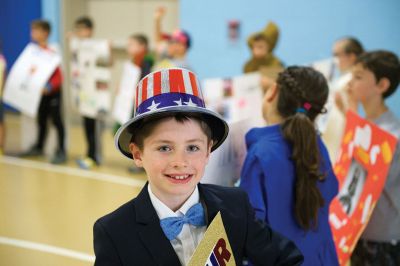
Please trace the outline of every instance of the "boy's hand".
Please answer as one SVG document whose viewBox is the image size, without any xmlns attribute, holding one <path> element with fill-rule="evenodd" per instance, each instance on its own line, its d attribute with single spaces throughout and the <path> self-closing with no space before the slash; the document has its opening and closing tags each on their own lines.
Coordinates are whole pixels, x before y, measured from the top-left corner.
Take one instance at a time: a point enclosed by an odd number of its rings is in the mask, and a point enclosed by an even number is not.
<svg viewBox="0 0 400 266">
<path fill-rule="evenodd" d="M 342 92 L 338 91 L 334 94 L 335 99 L 335 103 L 339 110 L 345 115 L 347 111 L 351 110 L 352 111 L 356 113 L 358 112 L 358 102 L 355 98 L 351 90 L 351 88 L 348 83 Z"/>
<path fill-rule="evenodd" d="M 164 7 L 158 7 L 155 12 L 154 15 L 155 20 L 159 20 L 158 21 L 162 19 L 164 16 L 166 12 L 166 8 Z"/>
</svg>

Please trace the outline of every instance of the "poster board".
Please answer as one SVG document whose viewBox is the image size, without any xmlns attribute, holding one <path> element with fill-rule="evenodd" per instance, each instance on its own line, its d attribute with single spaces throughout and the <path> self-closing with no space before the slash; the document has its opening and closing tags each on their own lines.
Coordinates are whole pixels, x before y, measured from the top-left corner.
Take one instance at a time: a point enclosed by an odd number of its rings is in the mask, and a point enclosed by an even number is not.
<svg viewBox="0 0 400 266">
<path fill-rule="evenodd" d="M 133 112 L 133 104 L 135 100 L 135 95 L 136 87 L 140 79 L 141 71 L 139 67 L 128 61 L 124 63 L 122 73 L 121 80 L 119 85 L 117 94 L 115 98 L 113 110 L 113 117 L 118 123 L 123 124 L 129 120 L 132 116 Z"/>
<path fill-rule="evenodd" d="M 111 92 L 110 88 L 111 74 L 109 66 L 110 64 L 110 45 L 107 40 L 95 39 L 84 39 L 72 38 L 70 42 L 71 58 L 71 94 L 73 107 L 78 110 L 81 115 L 92 118 L 96 118 L 99 113 L 108 113 L 111 108 Z"/>
<path fill-rule="evenodd" d="M 330 207 L 329 221 L 331 226 L 338 255 L 340 265 L 345 265 L 350 257 L 360 236 L 368 223 L 370 217 L 384 187 L 389 168 L 396 148 L 397 140 L 394 136 L 354 113 L 349 111 L 346 116 L 347 120 L 341 148 L 338 159 L 334 166 L 334 170 L 339 182 L 339 193 L 333 200 Z"/>
<path fill-rule="evenodd" d="M 61 56 L 52 50 L 40 48 L 37 44 L 31 43 L 26 46 L 12 67 L 5 84 L 3 101 L 25 114 L 31 117 L 36 117 L 43 89 L 56 68 L 61 62 Z"/>
<path fill-rule="evenodd" d="M 203 238 L 189 261 L 188 266 L 235 266 L 235 259 L 228 239 L 220 212 L 218 212 L 214 219 L 208 227 L 205 233 Z"/>
<path fill-rule="evenodd" d="M 250 73 L 229 78 L 216 78 L 204 80 L 202 84 L 203 89 L 203 93 L 207 108 L 219 113 L 228 123 L 230 127 L 229 135 L 221 147 L 212 153 L 201 182 L 228 186 L 233 186 L 235 182 L 239 179 L 241 170 L 246 154 L 245 135 L 251 128 L 264 125 L 265 123 L 262 117 L 262 101 L 263 97 L 260 82 L 261 77 L 259 73 Z"/>
</svg>

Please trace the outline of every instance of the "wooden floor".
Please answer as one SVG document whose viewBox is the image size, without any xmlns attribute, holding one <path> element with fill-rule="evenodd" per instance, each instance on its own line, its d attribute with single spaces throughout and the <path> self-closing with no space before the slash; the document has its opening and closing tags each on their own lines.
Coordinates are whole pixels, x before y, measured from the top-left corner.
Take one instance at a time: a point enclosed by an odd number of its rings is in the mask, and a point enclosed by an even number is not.
<svg viewBox="0 0 400 266">
<path fill-rule="evenodd" d="M 69 132 L 69 160 L 66 165 L 58 166 L 49 164 L 46 158 L 23 159 L 8 155 L 18 153 L 18 137 L 21 126 L 19 117 L 6 115 L 7 137 L 6 155 L 0 157 L 0 265 L 59 265 L 94 265 L 92 227 L 96 219 L 113 210 L 125 202 L 136 196 L 145 182 L 145 175 L 132 175 L 126 170 L 132 162 L 125 159 L 114 150 L 112 133 L 108 132 L 103 133 L 104 164 L 100 167 L 89 171 L 76 168 L 75 159 L 84 154 L 85 144 L 83 140 L 83 133 L 81 127 L 70 127 Z"/>
</svg>

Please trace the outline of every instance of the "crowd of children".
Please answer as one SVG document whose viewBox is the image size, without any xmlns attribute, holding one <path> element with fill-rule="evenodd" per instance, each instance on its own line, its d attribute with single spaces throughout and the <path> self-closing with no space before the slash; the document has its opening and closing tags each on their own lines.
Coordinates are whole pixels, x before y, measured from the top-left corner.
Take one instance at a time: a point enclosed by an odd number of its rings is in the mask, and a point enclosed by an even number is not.
<svg viewBox="0 0 400 266">
<path fill-rule="evenodd" d="M 137 197 L 96 222 L 94 228 L 94 247 L 97 265 L 186 265 L 216 213 L 221 212 L 236 264 L 273 265 L 338 265 L 338 258 L 329 221 L 329 206 L 338 192 L 338 183 L 330 161 L 335 161 L 347 110 L 358 112 L 360 104 L 364 111 L 366 120 L 400 138 L 400 121 L 388 107 L 385 101 L 396 92 L 400 77 L 400 63 L 397 55 L 383 50 L 366 52 L 359 41 L 351 37 L 340 39 L 334 44 L 333 53 L 341 76 L 329 83 L 323 75 L 310 67 L 294 66 L 283 68 L 282 62 L 272 54 L 279 36 L 278 26 L 271 21 L 263 31 L 251 35 L 247 41 L 253 56 L 242 69 L 245 73 L 274 68 L 282 69 L 277 77 L 265 86 L 262 110 L 266 127 L 251 129 L 246 136 L 247 155 L 242 169 L 240 188 L 226 188 L 200 183 L 211 153 L 223 143 L 228 134 L 229 126 L 219 115 L 206 108 L 199 83 L 186 56 L 191 46 L 191 36 L 181 28 L 170 34 L 163 33 L 161 25 L 166 9 L 160 8 L 155 11 L 155 53 L 151 53 L 148 38 L 142 34 L 131 35 L 127 42 L 128 64 L 140 70 L 128 121 L 117 125 L 116 142 L 121 153 L 134 161 L 136 168 L 144 168 L 149 181 Z M 398 143 L 382 194 L 351 258 L 351 265 L 400 265 L 400 145 Z M 35 144 L 21 155 L 25 157 L 43 155 L 49 116 L 56 128 L 58 144 L 51 162 L 58 165 L 67 161 L 64 124 L 62 117 L 62 88 L 63 74 L 58 65 L 42 90 L 37 119 L 38 132 Z M 80 168 L 89 169 L 101 164 L 101 130 L 99 117 L 82 115 L 87 147 L 87 154 L 77 161 Z M 50 33 L 50 24 L 42 19 L 31 22 L 31 38 L 41 49 L 52 50 L 47 41 Z M 85 40 L 93 38 L 94 23 L 89 17 L 81 17 L 75 21 L 74 38 Z M 0 104 L 0 154 L 4 147 L 3 110 Z M 0 54 L 0 89 L 4 80 L 5 62 Z M 317 119 L 325 115 L 325 122 L 317 126 Z M 155 251 L 154 244 L 164 252 Z"/>
</svg>

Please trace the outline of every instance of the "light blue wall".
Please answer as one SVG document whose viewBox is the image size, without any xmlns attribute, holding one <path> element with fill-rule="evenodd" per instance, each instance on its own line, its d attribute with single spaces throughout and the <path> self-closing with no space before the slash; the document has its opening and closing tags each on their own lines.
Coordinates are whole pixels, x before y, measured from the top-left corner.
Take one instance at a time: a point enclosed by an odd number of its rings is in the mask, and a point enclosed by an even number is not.
<svg viewBox="0 0 400 266">
<path fill-rule="evenodd" d="M 61 21 L 60 14 L 61 14 L 60 7 L 60 1 L 62 0 L 41 0 L 41 6 L 42 18 L 48 20 L 50 23 L 52 27 L 52 31 L 48 41 L 51 43 L 56 43 L 60 44 L 60 31 L 61 27 L 60 25 Z"/>
<path fill-rule="evenodd" d="M 305 0 L 301 1 L 289 0 L 200 0 L 180 0 L 180 26 L 189 32 L 193 39 L 193 45 L 189 57 L 192 65 L 201 78 L 230 76 L 239 74 L 245 61 L 249 58 L 249 51 L 245 41 L 250 33 L 263 29 L 268 20 L 273 20 L 278 24 L 281 30 L 281 35 L 275 53 L 286 65 L 307 63 L 319 59 L 330 57 L 332 43 L 341 36 L 352 35 L 358 38 L 368 50 L 381 48 L 391 50 L 400 56 L 400 0 L 384 0 L 380 1 L 372 0 Z M 238 19 L 241 23 L 241 35 L 238 44 L 230 44 L 228 37 L 227 23 L 232 19 Z M 400 118 L 400 89 L 388 102 Z"/>
</svg>

